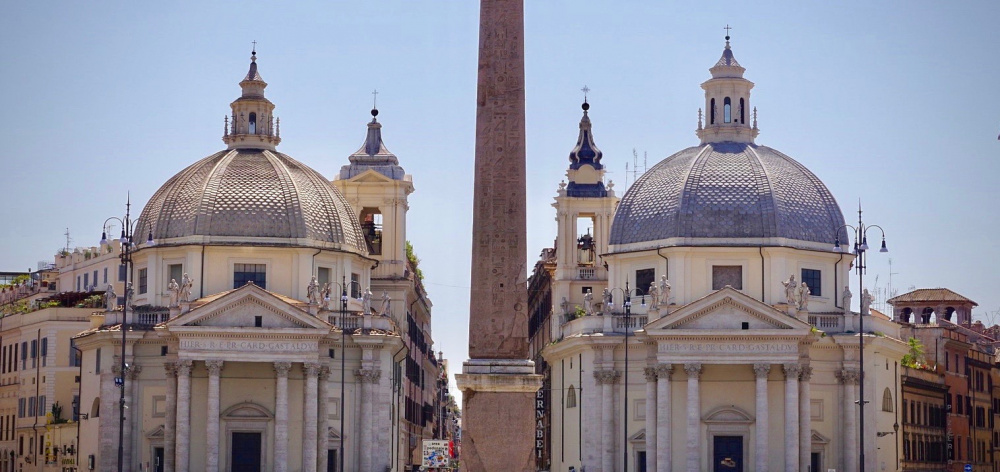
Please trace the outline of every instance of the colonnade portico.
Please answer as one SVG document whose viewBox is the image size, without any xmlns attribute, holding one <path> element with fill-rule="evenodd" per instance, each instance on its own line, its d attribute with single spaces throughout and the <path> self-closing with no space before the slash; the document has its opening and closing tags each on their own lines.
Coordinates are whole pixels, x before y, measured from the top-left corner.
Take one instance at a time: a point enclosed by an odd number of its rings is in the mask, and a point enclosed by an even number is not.
<svg viewBox="0 0 1000 472">
<path fill-rule="evenodd" d="M 320 394 L 326 395 L 328 388 L 320 383 L 321 378 L 324 384 L 329 377 L 330 368 L 316 361 L 293 362 L 277 361 L 272 363 L 275 376 L 275 405 L 273 416 L 272 448 L 274 457 L 262 462 L 263 467 L 282 472 L 288 470 L 291 455 L 301 454 L 302 470 L 318 470 L 320 449 L 325 460 L 325 440 L 328 436 L 329 422 L 325 402 L 320 400 Z M 186 472 L 193 470 L 190 439 L 192 417 L 205 415 L 207 445 L 206 443 L 204 462 L 206 471 L 220 471 L 224 462 L 220 457 L 220 445 L 223 435 L 220 429 L 221 415 L 222 374 L 228 362 L 221 359 L 183 359 L 166 365 L 168 389 L 166 399 L 165 456 L 174 460 L 166 462 L 167 470 Z M 290 450 L 289 437 L 289 373 L 297 364 L 304 374 L 302 412 L 303 431 L 300 451 Z M 208 393 L 205 411 L 192 411 L 191 371 L 201 363 L 208 372 Z M 268 444 L 261 444 L 262 450 L 267 450 Z"/>
</svg>

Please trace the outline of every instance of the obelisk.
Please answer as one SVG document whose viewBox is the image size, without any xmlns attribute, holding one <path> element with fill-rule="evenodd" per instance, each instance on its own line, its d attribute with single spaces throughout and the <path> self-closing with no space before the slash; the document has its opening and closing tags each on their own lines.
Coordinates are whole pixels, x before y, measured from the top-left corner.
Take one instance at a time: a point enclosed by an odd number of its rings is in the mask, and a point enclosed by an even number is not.
<svg viewBox="0 0 1000 472">
<path fill-rule="evenodd" d="M 535 374 L 533 362 L 528 359 L 528 328 L 526 271 L 526 198 L 524 54 L 523 0 L 481 0 L 478 75 L 469 346 L 470 359 L 463 365 L 463 373 L 455 377 L 463 394 L 462 469 L 473 472 L 514 472 L 534 470 L 534 397 L 541 384 L 541 376 Z"/>
</svg>

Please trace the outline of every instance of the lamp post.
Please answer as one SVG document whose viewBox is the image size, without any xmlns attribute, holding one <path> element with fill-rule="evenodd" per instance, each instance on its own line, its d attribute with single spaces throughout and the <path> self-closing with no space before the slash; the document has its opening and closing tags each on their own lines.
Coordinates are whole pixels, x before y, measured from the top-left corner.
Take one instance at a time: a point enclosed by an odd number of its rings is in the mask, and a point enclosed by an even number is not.
<svg viewBox="0 0 1000 472">
<path fill-rule="evenodd" d="M 628 338 L 631 327 L 631 291 L 627 279 L 626 284 L 624 289 L 615 287 L 610 289 L 609 292 L 612 296 L 615 290 L 621 291 L 623 295 L 624 331 L 624 359 L 625 363 L 623 385 L 623 398 L 624 414 L 622 422 L 623 428 L 623 470 L 628 471 L 628 368 L 629 361 L 628 352 Z M 645 307 L 644 292 L 641 296 L 641 305 Z M 609 300 L 610 301 L 613 307 L 613 300 Z"/>
<path fill-rule="evenodd" d="M 865 300 L 870 296 L 864 292 L 863 278 L 866 271 L 866 255 L 869 248 L 866 234 L 869 229 L 876 228 L 880 231 L 882 238 L 880 252 L 884 253 L 889 252 L 886 245 L 884 229 L 877 225 L 864 225 L 862 218 L 862 210 L 859 202 L 857 227 L 845 224 L 836 230 L 834 252 L 843 252 L 840 242 L 840 231 L 845 228 L 851 228 L 854 232 L 854 243 L 853 252 L 856 256 L 855 265 L 855 270 L 859 277 L 859 293 L 861 297 L 858 331 L 859 335 L 859 396 L 857 402 L 859 406 L 859 472 L 864 472 L 865 468 L 864 411 L 865 404 L 869 402 L 864 400 L 864 338 L 865 334 L 863 325 L 866 305 L 870 305 L 870 300 Z"/>
<path fill-rule="evenodd" d="M 340 407 L 339 418 L 340 428 L 338 458 L 339 465 L 337 470 L 341 472 L 344 471 L 345 455 L 344 451 L 345 419 L 345 401 L 346 357 L 346 314 L 348 298 L 346 287 L 347 287 L 346 276 L 342 276 L 342 283 L 331 282 L 341 287 L 340 306 L 340 327 L 342 336 L 341 343 L 341 352 L 340 356 L 341 364 L 340 395 Z"/>
<path fill-rule="evenodd" d="M 130 200 L 127 200 L 126 213 L 123 218 L 113 217 L 106 219 L 103 225 L 104 229 L 100 243 L 103 245 L 108 244 L 107 233 L 107 223 L 113 220 L 117 221 L 123 226 L 119 240 L 121 247 L 120 257 L 121 263 L 126 268 L 125 281 L 125 299 L 122 309 L 122 316 L 120 328 L 122 334 L 119 376 L 114 379 L 120 390 L 119 409 L 119 424 L 117 466 L 119 472 L 124 472 L 124 443 L 125 403 L 125 380 L 130 367 L 126 362 L 126 321 L 127 311 L 132 302 L 134 291 L 133 283 L 127 280 L 133 269 L 133 254 L 139 250 L 133 240 L 136 222 L 131 219 L 130 210 Z M 151 247 L 155 244 L 152 234 L 150 224 L 146 245 Z"/>
</svg>

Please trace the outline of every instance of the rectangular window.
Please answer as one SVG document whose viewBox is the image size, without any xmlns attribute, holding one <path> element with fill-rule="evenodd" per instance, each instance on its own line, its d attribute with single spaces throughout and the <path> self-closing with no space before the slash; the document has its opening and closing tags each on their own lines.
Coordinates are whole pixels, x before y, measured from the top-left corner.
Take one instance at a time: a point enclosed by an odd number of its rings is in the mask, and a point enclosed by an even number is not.
<svg viewBox="0 0 1000 472">
<path fill-rule="evenodd" d="M 85 291 L 89 291 L 90 286 L 89 281 L 89 275 L 90 274 L 87 273 L 83 274 L 83 290 Z"/>
<path fill-rule="evenodd" d="M 40 355 L 42 360 L 42 365 L 44 368 L 47 364 L 47 350 L 48 342 L 47 338 L 42 338 L 41 343 Z"/>
<path fill-rule="evenodd" d="M 167 281 L 173 280 L 179 283 L 182 279 L 183 273 L 183 264 L 169 264 L 167 272 Z"/>
<path fill-rule="evenodd" d="M 821 296 L 821 271 L 812 269 L 801 269 L 801 281 L 807 284 L 810 290 L 810 294 L 813 296 Z"/>
<path fill-rule="evenodd" d="M 127 266 L 123 264 L 118 266 L 118 281 L 121 282 L 125 282 L 127 277 Z"/>
<path fill-rule="evenodd" d="M 138 272 L 138 293 L 143 294 L 147 293 L 148 285 L 148 268 L 141 268 Z"/>
<path fill-rule="evenodd" d="M 649 268 L 651 269 L 640 269 L 635 271 L 635 295 L 640 296 L 647 295 L 650 285 L 654 283 L 655 279 L 655 269 Z"/>
<path fill-rule="evenodd" d="M 28 345 L 26 341 L 21 343 L 21 370 L 27 369 Z"/>
<path fill-rule="evenodd" d="M 730 286 L 737 290 L 742 290 L 742 266 L 718 266 L 712 265 L 712 290 L 720 290 L 726 286 Z"/>
<path fill-rule="evenodd" d="M 28 417 L 32 417 L 36 416 L 36 397 L 28 397 L 27 414 Z"/>
<path fill-rule="evenodd" d="M 351 297 L 356 299 L 361 298 L 360 291 L 361 293 L 360 282 L 360 275 L 352 272 L 351 277 L 351 287 L 350 291 L 351 293 Z"/>
<path fill-rule="evenodd" d="M 103 284 L 107 284 L 108 282 L 108 269 L 106 266 L 103 270 Z"/>
<path fill-rule="evenodd" d="M 326 267 L 320 267 L 317 271 L 317 280 L 320 286 L 323 286 L 331 281 L 331 269 Z"/>
<path fill-rule="evenodd" d="M 78 275 L 77 277 L 76 284 L 76 291 L 78 292 L 82 291 L 81 286 L 81 276 Z"/>
<path fill-rule="evenodd" d="M 95 373 L 100 375 L 101 371 L 101 348 L 97 348 L 99 349 L 96 349 L 95 360 Z"/>
<path fill-rule="evenodd" d="M 38 404 L 38 412 L 37 416 L 44 416 L 48 413 L 46 410 L 46 397 L 47 396 L 43 395 L 39 397 Z"/>
<path fill-rule="evenodd" d="M 248 283 L 253 283 L 261 288 L 266 289 L 266 264 L 248 264 L 236 263 L 234 266 L 234 289 L 242 287 Z"/>
<path fill-rule="evenodd" d="M 98 281 L 98 272 L 99 271 L 95 270 L 93 272 L 93 290 L 95 290 L 97 289 Z"/>
<path fill-rule="evenodd" d="M 20 398 L 18 401 L 18 417 L 20 418 L 25 416 L 25 398 Z"/>
</svg>

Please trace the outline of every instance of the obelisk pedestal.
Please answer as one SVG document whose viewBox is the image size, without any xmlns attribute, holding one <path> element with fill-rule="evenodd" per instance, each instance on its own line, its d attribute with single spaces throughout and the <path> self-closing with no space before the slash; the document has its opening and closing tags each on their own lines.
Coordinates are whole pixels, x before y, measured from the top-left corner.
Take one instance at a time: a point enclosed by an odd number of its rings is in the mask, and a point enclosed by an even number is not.
<svg viewBox="0 0 1000 472">
<path fill-rule="evenodd" d="M 521 471 L 534 470 L 534 397 L 541 384 L 541 376 L 534 373 L 534 363 L 528 359 L 528 332 L 526 270 L 526 173 L 525 154 L 523 0 L 481 0 L 477 106 L 469 351 L 471 356 L 455 379 L 463 395 L 462 469 L 470 472 Z"/>
</svg>

